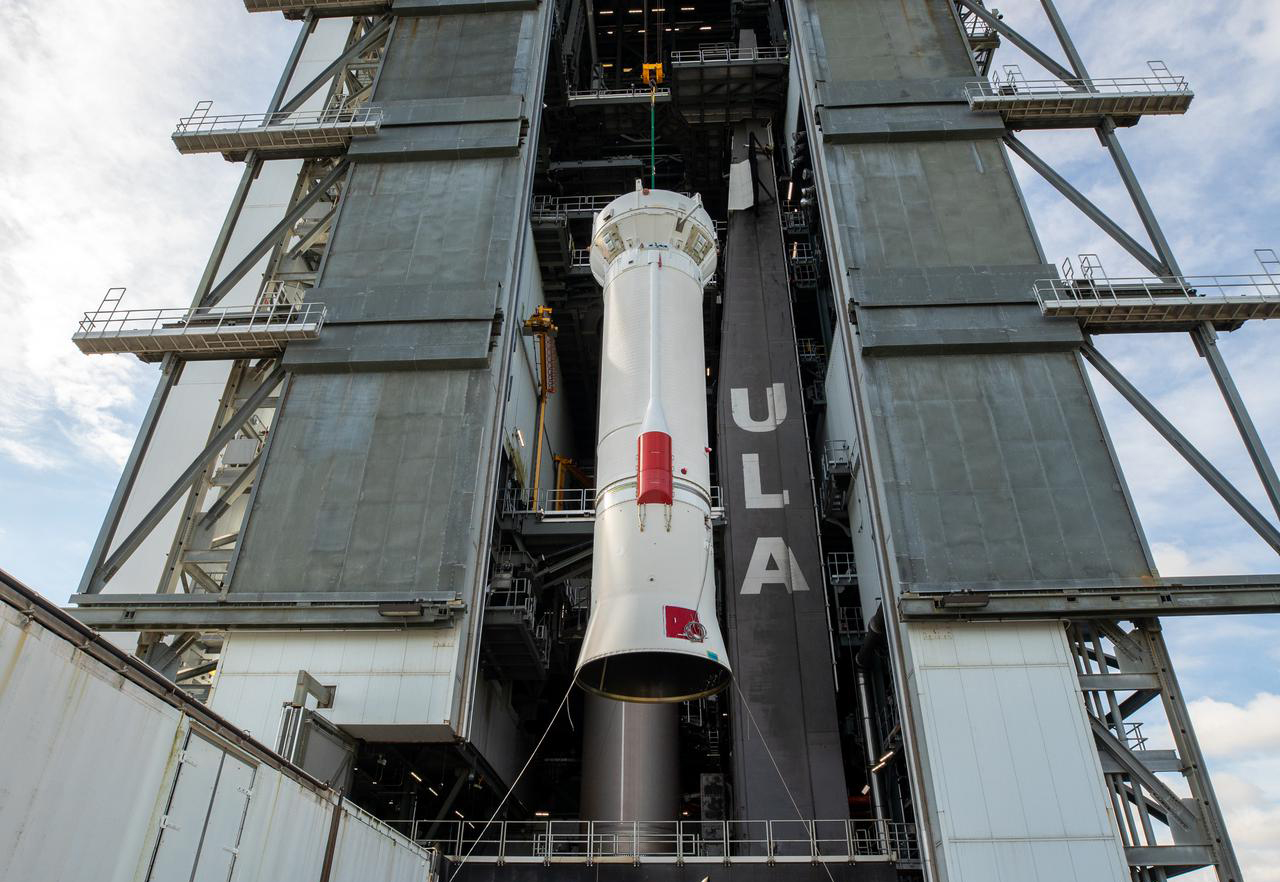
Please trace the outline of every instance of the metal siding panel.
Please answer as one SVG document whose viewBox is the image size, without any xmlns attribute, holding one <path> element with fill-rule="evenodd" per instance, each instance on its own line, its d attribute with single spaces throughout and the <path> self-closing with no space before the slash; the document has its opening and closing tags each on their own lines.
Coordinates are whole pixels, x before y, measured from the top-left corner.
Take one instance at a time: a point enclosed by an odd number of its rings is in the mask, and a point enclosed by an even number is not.
<svg viewBox="0 0 1280 882">
<path fill-rule="evenodd" d="M 914 667 L 915 695 L 928 749 L 925 784 L 950 879 L 1031 879 L 1064 882 L 1083 878 L 1120 881 L 1127 878 L 1127 869 L 1102 784 L 1101 769 L 1088 730 L 1060 624 L 909 626 L 905 629 Z"/>
<path fill-rule="evenodd" d="M 205 832 L 205 826 L 223 760 L 223 752 L 208 741 L 192 734 L 187 741 L 169 802 L 165 810 L 160 837 L 148 878 L 157 882 L 191 879 Z"/>
<path fill-rule="evenodd" d="M 125 682 L 115 672 L 95 662 L 10 607 L 0 605 L 0 741 L 4 766 L 0 778 L 0 878 L 81 882 L 133 882 L 145 874 L 154 843 L 154 833 L 168 795 L 166 783 L 176 762 L 181 717 L 177 710 Z M 67 818 L 92 817 L 94 823 L 77 826 L 74 849 L 67 847 Z M 122 802 L 121 793 L 134 797 Z"/>
<path fill-rule="evenodd" d="M 246 815 L 256 768 L 228 753 L 222 761 L 217 787 L 210 806 L 198 863 L 191 882 L 228 882 L 236 861 L 242 828 Z"/>
</svg>

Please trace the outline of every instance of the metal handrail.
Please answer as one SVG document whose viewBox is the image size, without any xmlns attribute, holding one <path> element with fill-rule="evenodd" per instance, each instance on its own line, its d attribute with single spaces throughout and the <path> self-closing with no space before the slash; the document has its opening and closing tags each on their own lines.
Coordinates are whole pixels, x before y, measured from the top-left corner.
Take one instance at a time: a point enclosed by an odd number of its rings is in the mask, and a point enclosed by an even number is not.
<svg viewBox="0 0 1280 882">
<path fill-rule="evenodd" d="M 97 335 L 132 333 L 141 334 L 194 329 L 215 333 L 224 329 L 238 333 L 271 330 L 282 324 L 323 324 L 327 311 L 325 304 L 317 302 L 305 302 L 300 304 L 281 303 L 266 305 L 144 309 L 102 309 L 85 312 L 79 324 L 79 333 Z"/>
<path fill-rule="evenodd" d="M 617 195 L 588 195 L 566 196 L 534 195 L 532 210 L 534 214 L 543 213 L 552 213 L 556 214 L 573 211 L 586 211 L 597 212 L 603 209 L 616 199 Z"/>
<path fill-rule="evenodd" d="M 274 129 L 309 129 L 329 127 L 380 124 L 384 114 L 382 107 L 371 105 L 362 105 L 358 107 L 344 107 L 306 111 L 281 111 L 272 113 L 209 115 L 210 107 L 202 101 L 191 114 L 179 119 L 174 135 L 187 135 L 236 132 L 269 128 Z"/>
<path fill-rule="evenodd" d="M 509 489 L 502 494 L 502 513 L 508 516 L 535 515 L 544 519 L 586 519 L 595 517 L 596 488 L 539 489 L 536 504 L 532 489 Z M 709 488 L 710 504 L 714 515 L 723 509 L 721 487 L 714 485 Z"/>
<path fill-rule="evenodd" d="M 641 98 L 647 98 L 653 95 L 660 97 L 670 97 L 671 89 L 667 87 L 653 88 L 646 86 L 638 85 L 620 88 L 605 88 L 585 90 L 568 90 L 567 97 L 571 100 L 577 98 L 626 98 L 630 97 Z"/>
<path fill-rule="evenodd" d="M 1047 305 L 1130 304 L 1142 302 L 1153 304 L 1194 303 L 1213 298 L 1249 298 L 1264 302 L 1280 302 L 1280 276 L 1265 274 L 1238 275 L 1169 276 L 1164 278 L 1148 277 L 1098 277 L 1041 279 L 1034 283 L 1035 298 L 1042 308 Z"/>
<path fill-rule="evenodd" d="M 497 821 L 487 824 L 473 820 L 438 822 L 428 819 L 384 820 L 419 844 L 436 846 L 445 856 L 474 863 L 742 863 L 908 861 L 920 859 L 914 825 L 868 819 L 724 821 L 640 821 L 612 822 L 569 820 Z"/>
<path fill-rule="evenodd" d="M 854 607 L 838 606 L 837 611 L 837 625 L 838 633 L 851 636 L 865 634 L 866 630 L 861 609 Z"/>
<path fill-rule="evenodd" d="M 1048 97 L 1054 96 L 1069 99 L 1085 99 L 1105 95 L 1125 96 L 1130 95 L 1168 96 L 1193 94 L 1185 78 L 1180 76 L 1145 77 L 1057 80 L 1027 80 L 1016 76 L 1003 79 L 998 74 L 991 80 L 982 80 L 966 83 L 965 90 L 970 103 L 976 98 L 1010 99 Z"/>
<path fill-rule="evenodd" d="M 789 46 L 784 46 L 705 48 L 674 51 L 670 54 L 672 65 L 683 64 L 749 61 L 789 61 Z"/>
<path fill-rule="evenodd" d="M 841 580 L 856 580 L 857 574 L 855 555 L 851 552 L 840 552 L 832 551 L 827 553 L 826 562 L 828 577 L 834 583 Z"/>
</svg>

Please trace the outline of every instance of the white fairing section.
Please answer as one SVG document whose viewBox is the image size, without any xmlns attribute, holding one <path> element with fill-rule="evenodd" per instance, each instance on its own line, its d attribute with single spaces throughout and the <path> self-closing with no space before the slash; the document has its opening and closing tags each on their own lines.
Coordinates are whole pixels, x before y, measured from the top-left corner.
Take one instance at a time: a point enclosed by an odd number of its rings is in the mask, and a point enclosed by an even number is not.
<svg viewBox="0 0 1280 882">
<path fill-rule="evenodd" d="M 456 737 L 451 722 L 457 716 L 454 710 L 459 627 L 386 631 L 306 632 L 230 632 L 226 638 L 209 706 L 267 744 L 275 744 L 283 703 L 292 699 L 299 671 L 305 670 L 323 684 L 337 686 L 333 707 L 317 712 L 359 739 L 387 741 L 447 741 Z"/>
<path fill-rule="evenodd" d="M 1062 627 L 1057 623 L 906 625 L 904 630 L 912 666 L 909 692 L 917 703 L 925 787 L 937 841 L 931 845 L 946 882 L 988 882 L 1005 879 L 1044 882 L 1124 882 L 1130 876 L 1103 780 Z"/>
<path fill-rule="evenodd" d="M 179 705 L 151 693 L 7 605 L 0 605 L 0 858 L 0 879 L 39 882 L 169 882 L 180 879 L 256 882 L 320 878 L 337 795 L 306 786 L 274 766 L 242 753 L 192 722 Z M 429 876 L 430 856 L 400 835 L 348 805 L 342 805 L 331 882 L 421 882 Z"/>
<path fill-rule="evenodd" d="M 716 617 L 702 308 L 703 288 L 716 264 L 714 227 L 699 201 L 673 193 L 637 190 L 619 198 L 597 216 L 591 257 L 593 270 L 604 289 L 604 318 L 596 473 L 597 491 L 591 615 L 578 665 L 580 684 L 603 695 L 633 700 L 679 700 L 712 691 L 703 681 L 691 692 L 657 683 L 644 694 L 614 692 L 584 666 L 615 656 L 638 653 L 659 653 L 684 656 L 722 678 L 729 667 Z M 673 505 L 637 505 L 638 438 L 641 432 L 661 431 L 671 435 Z M 706 634 L 700 639 L 668 635 L 667 607 L 694 610 Z"/>
</svg>

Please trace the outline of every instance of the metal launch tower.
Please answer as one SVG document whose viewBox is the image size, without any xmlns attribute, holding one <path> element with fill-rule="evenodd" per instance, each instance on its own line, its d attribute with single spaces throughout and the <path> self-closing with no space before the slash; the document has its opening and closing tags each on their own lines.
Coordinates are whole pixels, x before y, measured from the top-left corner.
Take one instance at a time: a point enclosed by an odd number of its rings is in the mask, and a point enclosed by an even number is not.
<svg viewBox="0 0 1280 882">
<path fill-rule="evenodd" d="M 1160 630 L 1159 616 L 1280 611 L 1280 577 L 1167 579 L 1157 572 L 1085 371 L 1092 364 L 1279 554 L 1280 532 L 1092 344 L 1099 333 L 1187 333 L 1207 361 L 1279 518 L 1280 483 L 1214 341 L 1248 320 L 1280 316 L 1280 259 L 1262 250 L 1256 276 L 1185 276 L 1125 156 L 1119 132 L 1149 115 L 1185 113 L 1193 91 L 1159 62 L 1134 79 L 1093 78 L 1051 0 L 1041 2 L 1059 47 L 1040 46 L 977 0 L 454 0 L 245 0 L 246 9 L 299 20 L 298 39 L 264 113 L 224 116 L 202 101 L 172 135 L 182 153 L 219 153 L 245 170 L 189 308 L 131 310 L 116 288 L 73 336 L 85 353 L 130 353 L 160 366 L 160 381 L 70 609 L 49 609 L 7 578 L 5 627 L 33 629 L 81 654 L 165 720 L 167 739 L 120 738 L 113 774 L 152 759 L 102 843 L 124 879 L 585 880 L 859 880 L 1156 882 L 1205 866 L 1223 882 L 1243 880 Z M 1062 263 L 1042 251 L 1012 171 L 1015 158 L 1038 172 L 1150 274 L 1111 278 L 1093 255 Z M 1094 129 L 1133 202 L 1146 239 L 1122 228 L 1019 139 L 1025 129 Z M 15 845 L 7 869 L 32 878 L 83 878 Z M 1044 70 L 993 72 L 993 53 L 1010 43 Z M 62 772 L 11 755 L 37 793 Z M 0 725 L 27 725 L 14 691 L 0 691 Z M 1153 725 L 1168 726 L 1171 749 L 1146 749 Z M 49 741 L 34 713 L 22 744 Z M 134 649 L 146 668 L 83 626 Z M 27 828 L 46 823 L 34 798 Z"/>
</svg>

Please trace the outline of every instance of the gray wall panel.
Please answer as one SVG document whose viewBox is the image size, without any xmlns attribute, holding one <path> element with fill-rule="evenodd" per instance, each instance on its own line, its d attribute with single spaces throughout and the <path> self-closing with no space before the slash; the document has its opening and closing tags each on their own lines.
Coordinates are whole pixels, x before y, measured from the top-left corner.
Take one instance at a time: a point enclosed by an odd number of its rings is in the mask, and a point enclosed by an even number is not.
<svg viewBox="0 0 1280 882">
<path fill-rule="evenodd" d="M 515 282 L 518 239 L 524 233 L 528 151 L 521 156 L 384 162 L 356 154 L 316 292 L 329 305 L 331 320 L 317 342 L 286 352 L 286 362 L 295 372 L 256 494 L 232 588 L 236 592 L 367 592 L 458 590 L 471 603 L 484 574 L 473 572 L 488 526 L 482 522 L 499 389 L 500 350 L 492 350 L 493 333 L 515 334 L 511 316 L 495 325 L 495 310 L 509 311 Z M 395 23 L 374 100 L 391 102 L 397 123 L 386 128 L 388 140 L 420 141 L 497 125 L 518 134 L 520 110 L 540 98 L 540 81 L 529 80 L 529 71 L 543 69 L 550 16 L 548 8 L 404 18 Z"/>
<path fill-rule="evenodd" d="M 1100 579 L 1139 574 L 1145 570 L 1145 560 L 1074 354 L 1064 353 L 927 356 L 905 356 L 867 361 L 880 398 L 876 421 L 884 449 L 883 462 L 902 580 L 941 587 L 1001 581 Z"/>
<path fill-rule="evenodd" d="M 380 75 L 375 100 L 431 99 L 491 96 L 523 93 L 525 84 L 514 79 L 514 65 L 524 12 L 507 12 L 462 14 L 403 19 L 397 22 L 395 33 Z"/>
</svg>

